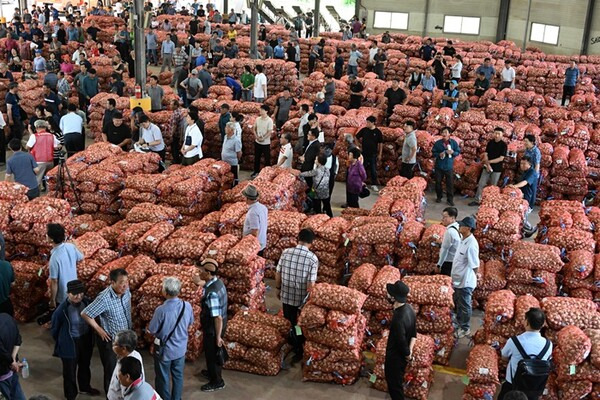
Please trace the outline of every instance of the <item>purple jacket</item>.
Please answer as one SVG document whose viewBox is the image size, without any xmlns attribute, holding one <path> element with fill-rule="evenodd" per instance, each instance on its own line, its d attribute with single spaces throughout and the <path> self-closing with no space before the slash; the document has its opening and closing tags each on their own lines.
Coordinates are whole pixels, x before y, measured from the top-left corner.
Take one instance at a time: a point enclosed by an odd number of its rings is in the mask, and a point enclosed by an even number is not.
<svg viewBox="0 0 600 400">
<path fill-rule="evenodd" d="M 359 194 L 361 191 L 364 183 L 366 179 L 366 172 L 364 167 L 361 162 L 358 161 L 348 167 L 347 176 L 347 191 L 352 194 Z"/>
</svg>

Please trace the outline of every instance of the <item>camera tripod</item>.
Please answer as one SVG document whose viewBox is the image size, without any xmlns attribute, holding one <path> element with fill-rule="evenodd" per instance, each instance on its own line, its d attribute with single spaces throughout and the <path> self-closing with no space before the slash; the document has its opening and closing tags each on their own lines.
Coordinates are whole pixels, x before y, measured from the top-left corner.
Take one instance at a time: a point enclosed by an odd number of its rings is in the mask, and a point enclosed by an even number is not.
<svg viewBox="0 0 600 400">
<path fill-rule="evenodd" d="M 75 184 L 65 160 L 64 156 L 60 155 L 58 169 L 56 177 L 56 197 L 65 199 L 65 184 L 67 183 L 73 192 L 78 208 L 81 208 L 82 203 L 78 193 L 76 189 Z"/>
</svg>

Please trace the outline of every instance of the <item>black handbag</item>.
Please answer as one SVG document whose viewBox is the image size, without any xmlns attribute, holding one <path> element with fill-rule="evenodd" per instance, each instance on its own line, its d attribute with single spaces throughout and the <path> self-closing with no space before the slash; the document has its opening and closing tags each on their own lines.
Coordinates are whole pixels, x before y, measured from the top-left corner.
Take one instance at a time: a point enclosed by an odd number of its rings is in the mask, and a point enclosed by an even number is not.
<svg viewBox="0 0 600 400">
<path fill-rule="evenodd" d="M 229 356 L 225 346 L 222 346 L 217 348 L 217 355 L 216 353 L 217 359 L 217 365 L 222 366 L 229 360 Z"/>
<path fill-rule="evenodd" d="M 166 345 L 170 339 L 180 322 L 183 316 L 185 309 L 185 303 L 186 302 L 182 301 L 182 308 L 180 312 L 177 320 L 172 330 L 167 337 L 163 341 L 156 337 L 154 343 L 154 354 L 161 358 L 165 349 Z M 164 324 L 164 320 L 163 320 L 157 332 L 157 336 L 162 329 Z"/>
<path fill-rule="evenodd" d="M 361 198 L 365 198 L 370 196 L 371 192 L 370 191 L 365 184 L 362 188 L 361 192 L 359 193 L 359 197 Z"/>
</svg>

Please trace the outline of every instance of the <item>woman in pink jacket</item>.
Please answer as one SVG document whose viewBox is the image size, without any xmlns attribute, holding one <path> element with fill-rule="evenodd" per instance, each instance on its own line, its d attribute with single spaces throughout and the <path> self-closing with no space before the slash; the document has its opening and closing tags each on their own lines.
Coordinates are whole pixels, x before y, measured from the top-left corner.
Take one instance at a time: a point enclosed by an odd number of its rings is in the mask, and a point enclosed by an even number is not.
<svg viewBox="0 0 600 400">
<path fill-rule="evenodd" d="M 359 159 L 361 156 L 361 151 L 357 148 L 351 148 L 348 152 L 348 160 L 350 164 L 348 168 L 347 175 L 346 196 L 348 208 L 349 207 L 359 208 L 359 195 L 362 190 L 367 177 L 365 169 L 362 163 Z"/>
</svg>

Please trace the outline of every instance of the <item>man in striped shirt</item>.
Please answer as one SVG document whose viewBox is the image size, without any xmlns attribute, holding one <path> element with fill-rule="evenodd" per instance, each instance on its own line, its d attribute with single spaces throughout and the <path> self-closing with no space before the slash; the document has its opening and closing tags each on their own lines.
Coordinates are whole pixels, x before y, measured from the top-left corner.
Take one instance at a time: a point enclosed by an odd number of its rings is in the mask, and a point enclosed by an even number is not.
<svg viewBox="0 0 600 400">
<path fill-rule="evenodd" d="M 316 283 L 318 267 L 318 259 L 316 255 L 309 250 L 314 238 L 314 234 L 312 230 L 308 229 L 302 229 L 299 234 L 297 247 L 285 249 L 282 253 L 277 266 L 276 273 L 276 280 L 277 296 L 282 302 L 284 317 L 290 321 L 292 327 L 296 327 L 298 317 L 299 309 L 311 288 Z M 301 360 L 303 353 L 301 337 L 296 337 L 294 345 L 295 356 L 294 361 Z"/>
</svg>

